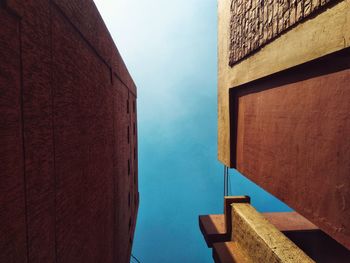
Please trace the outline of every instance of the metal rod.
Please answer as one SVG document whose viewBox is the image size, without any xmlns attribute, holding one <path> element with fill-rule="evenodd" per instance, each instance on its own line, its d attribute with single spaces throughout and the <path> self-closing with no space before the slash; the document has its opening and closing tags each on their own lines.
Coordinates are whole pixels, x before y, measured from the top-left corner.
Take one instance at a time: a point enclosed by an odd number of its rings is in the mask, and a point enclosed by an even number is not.
<svg viewBox="0 0 350 263">
<path fill-rule="evenodd" d="M 229 191 L 230 184 L 229 181 L 230 183 L 229 178 L 229 167 L 226 167 L 227 171 L 226 172 L 226 178 L 227 176 L 226 182 L 227 180 L 226 185 L 226 196 L 228 196 L 230 194 Z"/>
<path fill-rule="evenodd" d="M 228 194 L 228 167 L 224 165 L 224 196 L 227 196 Z"/>
<path fill-rule="evenodd" d="M 225 198 L 226 195 L 226 167 L 224 164 L 224 185 L 223 194 Z"/>
</svg>

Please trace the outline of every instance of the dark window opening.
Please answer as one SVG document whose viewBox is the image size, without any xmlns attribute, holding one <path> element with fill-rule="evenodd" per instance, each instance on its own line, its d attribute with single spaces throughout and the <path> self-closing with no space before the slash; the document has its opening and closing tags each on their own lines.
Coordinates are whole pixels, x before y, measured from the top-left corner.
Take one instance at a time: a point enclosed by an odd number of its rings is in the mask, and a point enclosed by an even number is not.
<svg viewBox="0 0 350 263">
<path fill-rule="evenodd" d="M 113 71 L 111 67 L 110 69 L 110 79 L 112 85 L 113 83 Z"/>
<path fill-rule="evenodd" d="M 130 169 L 131 171 L 130 166 L 130 160 L 128 160 L 128 175 L 130 175 Z"/>
<path fill-rule="evenodd" d="M 127 130 L 127 139 L 129 145 L 130 142 L 130 129 L 128 125 Z"/>
</svg>

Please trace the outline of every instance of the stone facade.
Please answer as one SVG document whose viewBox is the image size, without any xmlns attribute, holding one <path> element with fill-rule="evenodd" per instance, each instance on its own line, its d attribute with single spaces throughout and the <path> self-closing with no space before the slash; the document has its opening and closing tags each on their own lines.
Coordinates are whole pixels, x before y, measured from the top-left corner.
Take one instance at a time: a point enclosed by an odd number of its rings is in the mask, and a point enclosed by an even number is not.
<svg viewBox="0 0 350 263">
<path fill-rule="evenodd" d="M 237 62 L 258 49 L 302 20 L 320 10 L 320 8 L 331 2 L 335 2 L 338 0 L 231 0 L 230 47 L 230 59 L 229 63 L 231 67 Z"/>
</svg>

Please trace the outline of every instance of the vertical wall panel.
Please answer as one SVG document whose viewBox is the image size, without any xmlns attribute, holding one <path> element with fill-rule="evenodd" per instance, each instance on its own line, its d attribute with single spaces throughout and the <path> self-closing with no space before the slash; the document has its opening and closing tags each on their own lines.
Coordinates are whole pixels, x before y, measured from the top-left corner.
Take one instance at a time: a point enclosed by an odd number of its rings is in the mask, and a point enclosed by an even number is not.
<svg viewBox="0 0 350 263">
<path fill-rule="evenodd" d="M 129 262 L 136 216 L 136 190 L 134 149 L 136 143 L 133 124 L 136 117 L 133 107 L 135 86 L 92 0 L 62 1 L 39 0 L 35 1 L 7 0 L 0 3 L 0 131 L 0 262 L 64 262 Z"/>
<path fill-rule="evenodd" d="M 137 168 L 138 164 L 137 153 L 138 152 L 137 145 L 137 130 L 136 101 L 136 97 L 130 92 L 129 91 L 130 114 L 131 135 L 131 152 L 132 174 L 130 183 L 132 208 L 132 218 L 131 216 L 132 223 L 130 236 L 133 240 L 134 230 L 135 232 L 136 216 L 138 208 L 138 172 Z"/>
<path fill-rule="evenodd" d="M 350 199 L 350 182 L 349 178 L 350 170 L 350 120 L 349 116 L 350 108 L 350 89 L 349 85 L 350 69 L 308 78 L 286 84 L 278 84 L 280 80 L 262 81 L 254 84 L 254 92 L 247 92 L 244 88 L 238 96 L 238 114 L 237 169 L 243 174 L 290 206 L 348 248 L 350 247 L 350 211 L 347 206 Z M 294 71 L 293 75 L 282 74 L 278 77 L 284 80 L 297 76 Z M 309 75 L 311 70 L 299 69 Z M 336 63 L 328 63 L 332 68 L 336 68 Z M 274 81 L 279 85 L 272 86 Z M 312 69 L 317 69 L 316 64 Z"/>
<path fill-rule="evenodd" d="M 57 256 L 59 262 L 112 262 L 113 258 L 113 160 L 113 102 L 111 94 L 111 83 L 110 70 L 70 23 L 65 18 L 61 12 L 55 8 L 52 15 L 52 20 L 54 92 L 54 110 L 56 162 L 57 202 Z"/>
<path fill-rule="evenodd" d="M 0 220 L 0 262 L 18 263 L 27 262 L 26 237 L 25 198 L 23 166 L 23 155 L 21 115 L 20 47 L 19 38 L 20 40 L 18 19 L 9 14 L 7 11 L 0 7 L 0 103 Z"/>
<path fill-rule="evenodd" d="M 117 233 L 116 241 L 118 258 L 117 257 L 117 262 L 128 262 L 129 232 L 129 221 L 131 214 L 131 202 L 129 202 L 129 192 L 131 195 L 130 183 L 131 171 L 130 148 L 130 107 L 128 104 L 129 99 L 128 96 L 128 91 L 120 81 L 115 77 L 114 83 L 114 87 L 116 90 L 116 107 L 117 111 L 115 116 L 117 121 L 115 122 L 116 126 L 116 156 L 117 170 L 116 172 L 118 180 L 117 195 L 117 206 L 118 212 L 116 233 Z"/>
<path fill-rule="evenodd" d="M 100 15 L 96 10 L 96 6 L 92 0 L 81 0 L 77 1 L 65 0 L 53 0 L 53 1 L 69 19 L 73 25 L 79 29 L 79 30 L 97 51 L 106 62 L 111 66 L 113 70 L 118 76 L 128 87 L 132 92 L 136 94 L 136 87 L 114 43 L 112 38 L 107 29 Z"/>
<path fill-rule="evenodd" d="M 49 262 L 54 260 L 55 256 L 55 221 L 54 164 L 52 118 L 51 59 L 50 32 L 50 12 L 48 0 L 38 0 L 36 1 L 28 1 L 21 6 L 26 8 L 21 21 L 21 27 L 23 78 L 23 115 L 25 154 L 25 169 L 28 223 L 28 257 L 29 262 Z"/>
</svg>

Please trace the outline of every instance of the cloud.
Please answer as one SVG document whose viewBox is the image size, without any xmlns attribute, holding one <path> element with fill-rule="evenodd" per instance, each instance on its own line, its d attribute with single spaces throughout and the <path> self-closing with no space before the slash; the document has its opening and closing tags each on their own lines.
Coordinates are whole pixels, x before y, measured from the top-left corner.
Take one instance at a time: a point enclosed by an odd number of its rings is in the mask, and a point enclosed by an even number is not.
<svg viewBox="0 0 350 263">
<path fill-rule="evenodd" d="M 101 13 L 124 60 L 138 87 L 139 107 L 139 121 L 145 132 L 154 132 L 154 126 L 159 131 L 165 132 L 169 135 L 176 130 L 173 126 L 177 125 L 185 118 L 200 109 L 201 104 L 193 104 L 197 97 L 203 96 L 208 100 L 208 94 L 212 95 L 216 90 L 216 53 L 212 51 L 216 46 L 216 1 L 182 0 L 173 1 L 155 0 L 134 0 L 122 1 L 94 0 Z M 213 21 L 212 26 L 207 28 L 208 13 Z M 210 99 L 216 100 L 214 96 Z M 205 83 L 209 79 L 210 83 Z"/>
<path fill-rule="evenodd" d="M 222 203 L 220 198 L 221 190 L 220 179 L 216 173 L 218 166 L 216 159 L 216 73 L 216 0 L 109 0 L 94 0 L 138 88 L 139 185 L 141 196 L 141 203 L 138 219 L 138 225 L 134 247 L 136 255 L 140 255 L 141 262 L 211 262 L 210 252 L 206 247 L 198 230 L 196 218 L 203 206 L 215 213 Z M 212 189 L 203 196 L 203 189 Z M 158 250 L 169 253 L 153 253 Z M 170 229 L 171 243 L 168 242 Z M 173 209 L 168 209 L 170 202 Z M 194 248 L 187 245 L 192 243 Z M 178 251 L 184 252 L 179 255 Z"/>
</svg>

